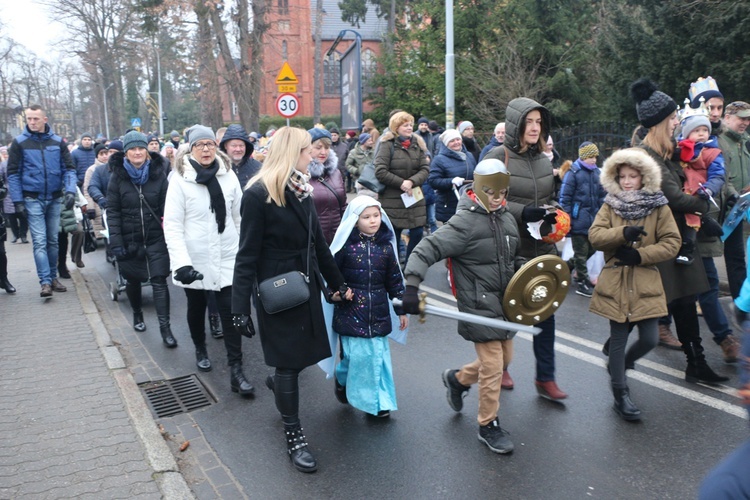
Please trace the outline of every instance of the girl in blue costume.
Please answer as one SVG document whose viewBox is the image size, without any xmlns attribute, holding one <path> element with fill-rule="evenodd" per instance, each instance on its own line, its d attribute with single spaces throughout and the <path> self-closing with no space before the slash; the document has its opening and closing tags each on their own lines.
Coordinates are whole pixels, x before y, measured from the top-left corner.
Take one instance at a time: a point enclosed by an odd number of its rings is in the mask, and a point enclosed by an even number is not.
<svg viewBox="0 0 750 500">
<path fill-rule="evenodd" d="M 403 333 L 408 325 L 408 316 L 401 314 L 397 318 L 390 299 L 403 297 L 404 279 L 398 263 L 398 249 L 392 224 L 377 200 L 365 195 L 356 197 L 348 206 L 330 248 L 335 260 L 354 296 L 351 301 L 336 303 L 333 310 L 332 331 L 341 336 L 342 359 L 335 368 L 336 395 L 338 400 L 376 417 L 388 417 L 397 407 L 388 337 L 392 332 Z"/>
</svg>

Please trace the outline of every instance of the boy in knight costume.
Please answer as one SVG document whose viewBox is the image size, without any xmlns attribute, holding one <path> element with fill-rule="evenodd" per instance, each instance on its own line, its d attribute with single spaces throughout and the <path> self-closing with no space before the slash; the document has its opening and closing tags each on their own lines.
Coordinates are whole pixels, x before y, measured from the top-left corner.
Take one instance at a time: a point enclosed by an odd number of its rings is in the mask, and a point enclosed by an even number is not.
<svg viewBox="0 0 750 500">
<path fill-rule="evenodd" d="M 501 160 L 485 159 L 475 168 L 473 185 L 464 192 L 459 201 L 456 214 L 438 231 L 422 240 L 415 248 L 409 259 L 404 273 L 407 284 L 402 306 L 406 313 L 419 314 L 418 288 L 431 265 L 443 259 L 451 258 L 457 305 L 460 311 L 487 317 L 504 319 L 502 304 L 504 292 L 511 278 L 525 261 L 518 255 L 519 233 L 515 218 L 506 210 L 506 197 L 511 176 Z M 458 369 L 448 369 L 442 374 L 449 404 L 454 411 L 462 411 L 463 400 L 471 385 L 478 384 L 479 391 L 478 438 L 495 453 L 510 453 L 514 448 L 507 432 L 500 427 L 498 419 L 499 399 L 502 375 L 512 356 L 512 339 L 516 332 L 458 321 L 458 333 L 467 340 L 474 343 L 478 358 Z"/>
</svg>

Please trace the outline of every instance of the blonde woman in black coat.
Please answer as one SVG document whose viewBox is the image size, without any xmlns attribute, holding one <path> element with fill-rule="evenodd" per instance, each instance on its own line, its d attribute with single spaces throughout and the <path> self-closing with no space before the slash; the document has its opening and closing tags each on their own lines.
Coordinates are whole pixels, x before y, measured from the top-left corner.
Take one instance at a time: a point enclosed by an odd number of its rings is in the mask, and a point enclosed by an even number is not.
<svg viewBox="0 0 750 500">
<path fill-rule="evenodd" d="M 251 179 L 243 195 L 241 210 L 240 243 L 235 265 L 232 298 L 233 321 L 236 328 L 249 328 L 252 298 L 257 284 L 269 278 L 291 271 L 306 273 L 309 256 L 309 300 L 301 305 L 273 314 L 265 312 L 261 298 L 257 302 L 258 328 L 266 364 L 275 368 L 275 374 L 267 378 L 267 384 L 275 393 L 276 405 L 282 417 L 290 458 L 294 466 L 302 472 L 314 472 L 317 468 L 316 460 L 310 452 L 299 419 L 299 397 L 298 376 L 303 369 L 331 356 L 321 302 L 321 292 L 339 301 L 339 290 L 346 284 L 329 250 L 313 204 L 308 166 L 311 161 L 311 136 L 304 130 L 284 126 L 275 133 L 265 161 L 257 176 Z M 308 249 L 308 230 L 312 231 L 312 242 Z M 347 289 L 345 296 L 351 299 L 351 291 Z M 322 278 L 328 283 L 327 290 Z"/>
</svg>

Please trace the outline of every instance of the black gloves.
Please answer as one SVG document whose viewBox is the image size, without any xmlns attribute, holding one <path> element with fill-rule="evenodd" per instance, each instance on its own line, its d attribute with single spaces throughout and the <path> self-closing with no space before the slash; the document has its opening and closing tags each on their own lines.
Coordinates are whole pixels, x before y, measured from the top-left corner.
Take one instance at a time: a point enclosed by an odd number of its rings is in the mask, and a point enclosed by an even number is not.
<svg viewBox="0 0 750 500">
<path fill-rule="evenodd" d="M 174 275 L 174 279 L 182 283 L 187 285 L 192 283 L 197 280 L 203 280 L 203 275 L 197 271 L 191 266 L 183 266 L 176 271 Z"/>
<path fill-rule="evenodd" d="M 120 246 L 115 246 L 117 247 L 111 247 L 110 252 L 111 250 L 111 254 L 117 258 L 121 258 L 126 256 L 127 252 L 125 248 Z"/>
<path fill-rule="evenodd" d="M 648 233 L 644 231 L 644 226 L 625 226 L 623 230 L 623 234 L 626 241 L 632 242 L 636 242 L 641 240 L 641 236 L 646 236 Z"/>
<path fill-rule="evenodd" d="M 526 222 L 536 222 L 544 218 L 547 213 L 545 209 L 541 208 L 531 207 L 524 207 L 522 213 L 522 220 Z"/>
<path fill-rule="evenodd" d="M 403 296 L 402 305 L 402 309 L 404 313 L 411 314 L 420 314 L 419 305 L 420 300 L 418 295 L 419 289 L 417 287 L 410 285 L 405 286 L 405 292 Z"/>
<path fill-rule="evenodd" d="M 737 194 L 733 194 L 729 197 L 728 197 L 725 203 L 725 206 L 727 213 L 731 210 L 739 199 L 739 197 Z"/>
<path fill-rule="evenodd" d="M 249 315 L 241 314 L 233 314 L 233 326 L 237 332 L 241 335 L 246 337 L 251 338 L 256 334 L 253 322 Z"/>
<path fill-rule="evenodd" d="M 107 201 L 106 197 L 101 197 L 97 202 L 97 203 L 103 211 L 104 210 L 107 208 Z"/>
<path fill-rule="evenodd" d="M 72 209 L 75 203 L 76 197 L 74 193 L 70 192 L 66 192 L 64 196 L 64 198 L 63 203 L 66 210 L 68 210 Z"/>
<path fill-rule="evenodd" d="M 5 186 L 1 186 L 3 187 L 0 187 L 0 200 L 3 200 L 7 195 L 7 189 Z"/>
<path fill-rule="evenodd" d="M 551 225 L 549 226 L 553 226 L 555 225 L 557 221 L 556 216 L 557 218 L 557 214 L 553 212 L 549 212 L 551 213 L 546 213 L 543 218 L 544 222 L 545 222 Z"/>
<path fill-rule="evenodd" d="M 702 216 L 701 219 L 701 226 L 700 231 L 706 235 L 710 237 L 718 237 L 723 235 L 723 228 L 716 220 L 709 216 Z"/>
<path fill-rule="evenodd" d="M 14 206 L 16 214 L 20 215 L 24 215 L 26 213 L 25 204 L 24 202 L 14 202 Z"/>
<path fill-rule="evenodd" d="M 615 253 L 615 258 L 618 259 L 615 263 L 617 265 L 624 265 L 633 266 L 637 265 L 641 263 L 641 258 L 640 254 L 637 249 L 633 248 L 629 246 L 620 246 Z"/>
</svg>

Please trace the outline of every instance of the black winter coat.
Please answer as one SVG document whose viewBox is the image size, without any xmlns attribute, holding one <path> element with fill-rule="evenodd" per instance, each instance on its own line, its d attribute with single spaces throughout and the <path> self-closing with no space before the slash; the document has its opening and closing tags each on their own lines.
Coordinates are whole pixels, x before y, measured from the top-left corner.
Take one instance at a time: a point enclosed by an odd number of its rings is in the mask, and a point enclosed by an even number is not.
<svg viewBox="0 0 750 500">
<path fill-rule="evenodd" d="M 458 200 L 453 190 L 452 178 L 460 177 L 466 180 L 473 180 L 473 172 L 476 166 L 475 157 L 464 148 L 462 150 L 465 156 L 465 160 L 455 151 L 448 148 L 441 142 L 438 155 L 432 160 L 429 173 L 428 182 L 436 192 L 437 196 L 436 209 L 436 220 L 446 222 L 455 214 Z"/>
<path fill-rule="evenodd" d="M 285 191 L 286 207 L 281 207 L 266 201 L 268 197 L 266 187 L 257 182 L 245 190 L 242 198 L 240 238 L 239 249 L 235 263 L 232 296 L 232 314 L 250 314 L 252 297 L 256 290 L 256 285 L 264 280 L 289 271 L 306 271 L 308 228 L 308 218 L 311 211 L 313 229 L 310 259 L 311 272 L 309 301 L 301 305 L 276 314 L 266 314 L 259 299 L 257 314 L 259 331 L 266 364 L 273 367 L 301 369 L 331 356 L 326 326 L 321 303 L 321 293 L 323 285 L 319 276 L 321 272 L 332 291 L 337 289 L 344 284 L 344 279 L 335 263 L 324 237 L 310 196 L 300 202 L 290 190 Z"/>
<path fill-rule="evenodd" d="M 112 248 L 121 247 L 127 251 L 127 255 L 117 260 L 121 274 L 128 280 L 144 282 L 155 276 L 167 276 L 170 271 L 170 263 L 162 226 L 162 220 L 168 184 L 166 175 L 168 164 L 166 159 L 157 153 L 151 152 L 149 178 L 145 184 L 138 186 L 132 182 L 124 166 L 124 153 L 117 152 L 109 158 L 109 165 L 112 171 L 107 191 L 108 206 L 107 211 L 110 244 Z M 157 214 L 155 218 L 145 203 Z M 140 198 L 142 194 L 146 202 L 142 202 Z"/>
</svg>

